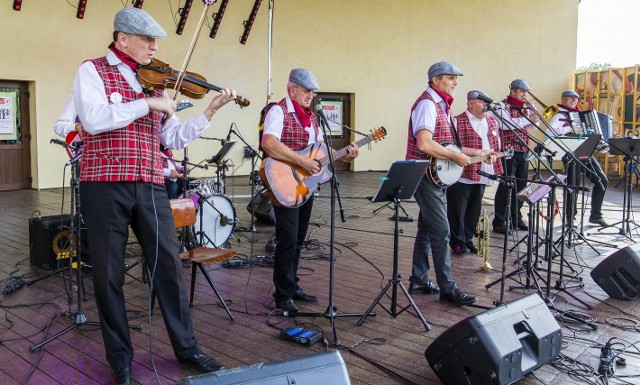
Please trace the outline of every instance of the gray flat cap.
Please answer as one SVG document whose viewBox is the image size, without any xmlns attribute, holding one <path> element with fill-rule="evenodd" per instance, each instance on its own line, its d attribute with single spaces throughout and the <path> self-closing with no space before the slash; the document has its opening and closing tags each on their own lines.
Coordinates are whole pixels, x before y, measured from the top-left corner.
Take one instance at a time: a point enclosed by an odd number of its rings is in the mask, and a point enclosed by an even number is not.
<svg viewBox="0 0 640 385">
<path fill-rule="evenodd" d="M 133 7 L 127 7 L 122 9 L 115 15 L 114 22 L 114 30 L 117 31 L 132 34 L 147 36 L 157 39 L 166 37 L 166 33 L 164 30 L 148 13 L 141 9 Z"/>
<path fill-rule="evenodd" d="M 565 97 L 574 97 L 579 98 L 579 96 L 575 91 L 571 90 L 565 90 L 562 94 L 561 96 L 564 98 Z"/>
<path fill-rule="evenodd" d="M 509 87 L 511 89 L 520 89 L 525 91 L 529 91 L 531 89 L 527 83 L 523 80 L 521 79 L 517 79 L 512 81 Z"/>
<path fill-rule="evenodd" d="M 430 80 L 437 76 L 444 75 L 450 75 L 463 76 L 463 73 L 456 67 L 450 63 L 445 61 L 441 61 L 436 63 L 429 67 L 428 72 L 428 79 Z"/>
<path fill-rule="evenodd" d="M 478 99 L 480 99 L 486 102 L 487 100 L 491 100 L 491 98 L 485 93 L 481 90 L 472 90 L 467 93 L 467 101 Z"/>
<path fill-rule="evenodd" d="M 303 68 L 295 68 L 291 70 L 289 77 L 289 82 L 292 82 L 308 90 L 315 90 L 319 89 L 319 85 L 311 71 L 307 69 Z"/>
</svg>

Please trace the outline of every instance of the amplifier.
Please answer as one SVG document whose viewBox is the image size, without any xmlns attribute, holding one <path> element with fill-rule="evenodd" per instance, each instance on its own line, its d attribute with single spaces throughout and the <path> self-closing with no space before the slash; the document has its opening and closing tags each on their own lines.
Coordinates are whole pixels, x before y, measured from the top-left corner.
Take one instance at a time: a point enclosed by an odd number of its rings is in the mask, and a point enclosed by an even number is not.
<svg viewBox="0 0 640 385">
<path fill-rule="evenodd" d="M 69 251 L 71 250 L 72 236 L 70 232 L 71 217 L 68 213 L 63 215 L 59 215 L 40 217 L 32 217 L 28 219 L 29 229 L 29 258 L 32 265 L 48 270 L 68 266 Z M 81 236 L 86 240 L 86 230 L 83 228 Z M 86 254 L 89 251 L 83 250 L 83 259 L 87 262 Z M 73 248 L 74 254 L 77 249 L 74 244 Z M 83 241 L 83 247 L 88 243 Z"/>
</svg>

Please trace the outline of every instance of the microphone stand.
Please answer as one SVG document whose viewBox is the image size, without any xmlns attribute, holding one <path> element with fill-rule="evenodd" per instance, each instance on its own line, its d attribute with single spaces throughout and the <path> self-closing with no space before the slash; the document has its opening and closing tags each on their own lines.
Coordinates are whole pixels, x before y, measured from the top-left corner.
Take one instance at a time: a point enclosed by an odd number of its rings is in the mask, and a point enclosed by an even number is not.
<svg viewBox="0 0 640 385">
<path fill-rule="evenodd" d="M 333 338 L 334 347 L 340 347 L 341 345 L 336 330 L 335 319 L 339 317 L 362 317 L 365 313 L 337 313 L 337 307 L 333 301 L 334 278 L 335 264 L 334 248 L 335 240 L 335 209 L 338 184 L 335 172 L 335 163 L 331 147 L 327 146 L 327 152 L 330 166 L 332 173 L 330 180 L 331 189 L 330 198 L 330 206 L 331 210 L 330 219 L 330 238 L 329 245 L 330 249 L 329 256 L 329 302 L 327 308 L 324 313 L 319 313 L 299 312 L 294 315 L 299 316 L 308 316 L 315 317 L 322 316 L 330 320 Z M 321 111 L 318 111 L 321 118 L 320 121 L 323 132 L 324 138 L 330 140 L 328 134 L 329 126 L 324 115 Z M 371 312 L 368 316 L 376 316 L 375 312 Z"/>
</svg>

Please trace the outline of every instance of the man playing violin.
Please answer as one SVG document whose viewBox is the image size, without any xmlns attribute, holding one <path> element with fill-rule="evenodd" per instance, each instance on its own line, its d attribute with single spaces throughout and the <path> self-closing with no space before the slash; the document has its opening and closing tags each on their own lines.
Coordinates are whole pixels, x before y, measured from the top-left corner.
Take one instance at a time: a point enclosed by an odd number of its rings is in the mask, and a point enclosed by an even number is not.
<svg viewBox="0 0 640 385">
<path fill-rule="evenodd" d="M 478 298 L 467 294 L 458 288 L 451 274 L 451 258 L 448 244 L 450 239 L 449 226 L 445 204 L 445 188 L 431 182 L 423 174 L 414 196 L 420 209 L 416 237 L 414 244 L 412 266 L 409 289 L 410 293 L 440 294 L 440 300 L 460 306 L 473 304 Z M 464 74 L 451 63 L 443 61 L 433 64 L 428 70 L 428 87 L 416 100 L 412 106 L 408 127 L 408 136 L 406 159 L 427 159 L 431 157 L 450 160 L 461 166 L 470 165 L 470 156 L 481 155 L 481 150 L 464 148 L 459 153 L 448 149 L 442 144 L 455 143 L 461 148 L 460 142 L 451 123 L 451 113 L 450 109 L 457 84 L 457 78 Z M 432 253 L 437 287 L 428 278 L 429 265 L 428 255 L 430 249 Z"/>
<path fill-rule="evenodd" d="M 139 8 L 124 8 L 115 15 L 113 39 L 106 56 L 85 61 L 78 70 L 73 84 L 73 95 L 79 118 L 85 130 L 83 155 L 81 161 L 80 188 L 92 257 L 95 294 L 107 359 L 113 370 L 110 384 L 129 384 L 133 354 L 123 293 L 125 250 L 128 238 L 128 225 L 132 228 L 142 248 L 146 263 L 150 270 L 153 293 L 157 295 L 165 324 L 175 355 L 180 362 L 187 363 L 204 372 L 212 372 L 222 367 L 211 357 L 201 352 L 196 341 L 182 277 L 182 266 L 178 256 L 179 247 L 168 198 L 164 186 L 159 146 L 178 149 L 183 148 L 207 128 L 213 115 L 223 106 L 236 97 L 235 90 L 225 88 L 213 99 L 202 113 L 184 122 L 174 115 L 176 105 L 161 88 L 145 94 L 136 77 L 137 65 L 151 63 L 158 48 L 156 40 L 166 36 L 165 31 L 149 14 Z"/>
</svg>

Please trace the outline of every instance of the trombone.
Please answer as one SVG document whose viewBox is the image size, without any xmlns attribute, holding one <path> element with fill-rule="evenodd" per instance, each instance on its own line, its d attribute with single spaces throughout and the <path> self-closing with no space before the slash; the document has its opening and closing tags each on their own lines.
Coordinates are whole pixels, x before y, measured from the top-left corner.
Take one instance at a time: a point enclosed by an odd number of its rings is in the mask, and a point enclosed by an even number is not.
<svg viewBox="0 0 640 385">
<path fill-rule="evenodd" d="M 559 108 L 555 105 L 551 105 L 549 106 L 545 105 L 542 101 L 529 91 L 529 95 L 541 106 L 542 106 L 544 110 L 542 114 L 540 114 L 530 101 L 525 98 L 525 103 L 529 105 L 536 115 L 548 122 L 559 112 Z"/>
</svg>

